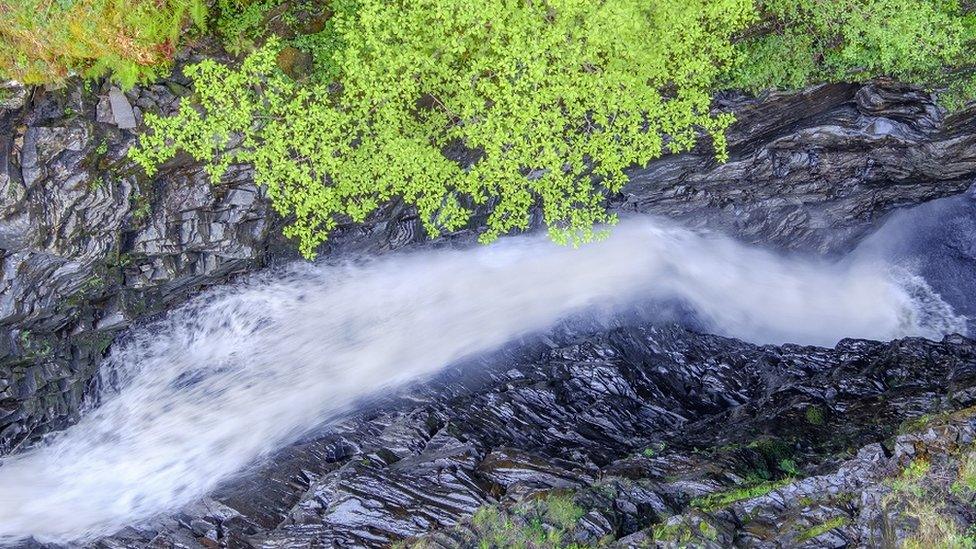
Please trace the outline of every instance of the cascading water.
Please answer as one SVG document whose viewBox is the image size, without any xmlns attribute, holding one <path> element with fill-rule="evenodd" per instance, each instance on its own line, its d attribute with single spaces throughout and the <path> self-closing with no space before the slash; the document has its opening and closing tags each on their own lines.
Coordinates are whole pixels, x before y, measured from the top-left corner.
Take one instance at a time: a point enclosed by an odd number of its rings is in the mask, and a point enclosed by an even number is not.
<svg viewBox="0 0 976 549">
<path fill-rule="evenodd" d="M 779 256 L 715 236 L 703 235 L 642 218 L 621 223 L 607 240 L 575 249 L 562 248 L 538 237 L 511 238 L 496 245 L 464 251 L 430 251 L 394 256 L 357 265 L 298 265 L 278 274 L 259 276 L 242 285 L 203 295 L 158 323 L 138 329 L 112 353 L 103 369 L 121 380 L 81 422 L 33 449 L 5 459 L 0 467 L 0 541 L 33 536 L 45 540 L 88 540 L 185 504 L 213 489 L 219 482 L 348 408 L 356 399 L 392 385 L 427 375 L 462 357 L 490 350 L 520 335 L 544 330 L 563 318 L 595 307 L 621 309 L 636 301 L 679 299 L 716 331 L 755 342 L 831 344 L 847 336 L 886 339 L 904 335 L 940 336 L 944 332 L 963 331 L 963 322 L 918 280 L 907 286 L 884 265 L 871 260 L 832 264 Z"/>
</svg>

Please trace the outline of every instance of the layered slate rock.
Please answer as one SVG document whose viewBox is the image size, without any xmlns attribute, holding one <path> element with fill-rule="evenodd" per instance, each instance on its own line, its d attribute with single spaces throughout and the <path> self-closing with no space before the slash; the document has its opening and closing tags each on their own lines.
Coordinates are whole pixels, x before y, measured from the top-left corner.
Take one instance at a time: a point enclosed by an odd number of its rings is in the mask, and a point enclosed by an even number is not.
<svg viewBox="0 0 976 549">
<path fill-rule="evenodd" d="M 830 255 L 847 250 L 877 219 L 895 207 L 914 204 L 965 190 L 973 183 L 976 143 L 972 133 L 974 108 L 946 116 L 933 102 L 931 95 L 898 83 L 879 81 L 863 86 L 840 84 L 818 86 L 795 94 L 773 94 L 761 101 L 728 98 L 721 106 L 736 113 L 737 121 L 729 133 L 730 161 L 722 165 L 712 160 L 706 147 L 699 147 L 694 153 L 665 158 L 644 169 L 633 171 L 619 211 L 650 212 L 720 229 L 751 242 L 771 243 L 789 250 L 816 250 Z"/>
<path fill-rule="evenodd" d="M 25 100 L 0 109 L 0 253 L 0 449 L 0 453 L 74 420 L 97 374 L 97 366 L 118 331 L 133 322 L 178 303 L 202 287 L 227 281 L 231 275 L 263 266 L 268 229 L 268 207 L 246 169 L 232 169 L 220 185 L 212 185 L 200 166 L 183 160 L 167 165 L 155 179 L 149 180 L 125 158 L 137 135 L 118 122 L 118 111 L 129 105 L 128 116 L 141 117 L 141 109 L 165 112 L 178 104 L 170 86 L 153 86 L 124 95 L 115 88 L 86 92 L 79 84 L 56 92 L 22 89 L 17 93 Z"/>
<path fill-rule="evenodd" d="M 535 516 L 546 529 L 562 528 L 561 543 L 636 546 L 663 532 L 680 537 L 683 523 L 707 546 L 795 544 L 798 536 L 843 511 L 847 527 L 835 535 L 852 544 L 868 544 L 882 532 L 882 490 L 915 439 L 896 436 L 898 426 L 910 419 L 976 405 L 976 342 L 956 336 L 938 342 L 910 338 L 887 343 L 845 339 L 834 349 L 794 346 L 757 346 L 668 326 L 612 326 L 589 335 L 560 333 L 449 369 L 433 379 L 363 404 L 363 410 L 344 418 L 222 487 L 211 497 L 155 524 L 133 527 L 99 543 L 112 546 L 172 545 L 246 547 L 382 547 L 404 538 L 437 547 L 476 547 L 484 538 L 486 509 L 510 518 L 513 528 L 535 528 L 527 514 L 558 501 L 579 511 L 568 526 L 544 511 Z M 735 489 L 768 486 L 761 494 L 736 500 Z M 959 426 L 971 440 L 976 419 L 964 419 Z"/>
<path fill-rule="evenodd" d="M 219 184 L 213 186 L 200 165 L 182 156 L 165 165 L 155 178 L 146 178 L 125 156 L 137 138 L 145 112 L 170 113 L 191 91 L 179 72 L 165 81 L 124 93 L 136 126 L 133 130 L 126 110 L 121 125 L 107 83 L 87 92 L 79 83 L 54 92 L 3 83 L 5 100 L 0 105 L 0 338 L 0 455 L 73 422 L 97 382 L 98 365 L 116 334 L 129 325 L 175 306 L 202 287 L 231 281 L 236 274 L 260 268 L 273 258 L 295 258 L 292 245 L 278 237 L 279 224 L 246 167 L 233 166 Z M 720 97 L 716 106 L 736 111 L 739 121 L 730 132 L 731 161 L 716 165 L 707 146 L 632 171 L 633 181 L 610 203 L 620 214 L 657 214 L 724 231 L 749 242 L 829 255 L 842 253 L 892 210 L 961 191 L 973 180 L 976 131 L 971 110 L 945 117 L 931 96 L 915 89 L 881 81 L 862 86 L 834 85 L 752 99 L 735 96 Z M 247 535 L 265 535 L 271 544 L 282 532 L 274 529 L 301 497 L 291 487 L 316 482 L 364 444 L 317 442 L 318 465 L 284 457 L 266 472 L 278 481 L 247 492 L 246 523 L 263 516 Z M 368 223 L 341 227 L 320 255 L 381 253 L 410 246 L 458 245 L 472 241 L 475 230 L 466 230 L 429 243 L 413 210 L 394 201 L 377 212 Z M 506 418 L 483 417 L 484 431 L 497 428 L 495 462 L 519 464 L 477 477 L 492 486 L 468 489 L 469 477 L 455 477 L 459 500 L 443 497 L 445 509 L 422 516 L 425 525 L 442 525 L 462 516 L 506 484 L 517 486 L 524 459 L 504 448 L 504 438 L 517 430 L 524 404 L 509 401 Z M 610 435 L 600 410 L 578 409 L 581 419 L 596 414 L 586 424 L 555 424 L 552 428 L 565 443 L 603 436 L 604 455 L 564 455 L 573 465 L 555 477 L 588 480 L 633 441 Z M 632 426 L 659 417 L 679 423 L 693 410 L 672 409 L 674 397 L 663 380 L 661 401 L 625 420 Z M 703 380 L 694 391 L 703 398 L 696 413 L 736 404 L 756 395 L 725 385 L 717 397 Z M 466 437 L 453 435 L 456 440 L 441 437 L 446 453 L 439 463 L 467 462 Z M 435 414 L 429 427 L 409 426 L 418 433 L 414 446 L 425 448 L 438 429 Z M 420 530 L 377 510 L 374 522 L 392 521 L 404 536 Z M 295 519 L 291 529 L 324 536 L 311 519 Z M 349 509 L 355 504 L 339 497 L 308 507 Z M 623 403 L 635 399 L 622 385 L 605 387 Z M 348 471 L 333 478 L 339 487 L 359 476 Z M 422 497 L 408 490 L 399 497 L 406 503 Z M 377 454 L 368 463 L 379 464 L 393 457 Z M 196 531 L 229 532 L 207 529 L 198 522 Z"/>
</svg>

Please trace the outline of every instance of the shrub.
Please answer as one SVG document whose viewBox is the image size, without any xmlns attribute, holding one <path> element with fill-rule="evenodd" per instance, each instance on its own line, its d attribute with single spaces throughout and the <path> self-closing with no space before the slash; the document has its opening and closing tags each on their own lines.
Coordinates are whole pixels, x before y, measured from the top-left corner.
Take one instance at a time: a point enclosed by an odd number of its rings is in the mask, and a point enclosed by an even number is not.
<svg viewBox="0 0 976 549">
<path fill-rule="evenodd" d="M 970 52 L 976 37 L 976 17 L 963 9 L 958 0 L 757 0 L 757 7 L 764 21 L 740 44 L 744 60 L 732 73 L 730 86 L 757 91 L 772 88 L 796 88 L 813 82 L 830 81 L 857 81 L 883 75 L 924 86 L 949 89 L 952 102 L 974 97 L 974 82 L 966 70 L 972 66 Z"/>
<path fill-rule="evenodd" d="M 174 118 L 146 117 L 152 133 L 144 137 L 133 157 L 150 172 L 181 149 L 208 163 L 216 181 L 231 162 L 251 163 L 277 211 L 295 220 L 286 230 L 308 257 L 342 220 L 362 221 L 380 204 L 397 196 L 415 206 L 429 234 L 464 227 L 476 205 L 490 210 L 482 241 L 528 226 L 531 207 L 537 203 L 555 241 L 581 242 L 594 237 L 593 225 L 615 220 L 603 207 L 603 196 L 622 187 L 625 167 L 647 162 L 665 152 L 690 150 L 702 132 L 710 135 L 719 159 L 726 157 L 724 132 L 733 117 L 710 112 L 711 90 L 736 55 L 730 37 L 752 21 L 753 11 L 749 0 L 671 2 L 659 0 L 513 2 L 489 0 L 474 8 L 462 0 L 360 0 L 354 7 L 336 10 L 331 23 L 333 50 L 326 56 L 338 80 L 318 79 L 300 84 L 281 75 L 275 66 L 276 40 L 251 54 L 237 70 L 208 60 L 190 69 L 200 103 L 197 109 L 185 103 Z M 463 165 L 444 153 L 461 145 L 478 156 L 471 165 Z M 241 144 L 227 151 L 235 135 Z"/>
<path fill-rule="evenodd" d="M 157 76 L 168 67 L 182 29 L 189 18 L 202 28 L 205 23 L 206 0 L 17 0 L 0 4 L 0 75 L 29 84 L 59 83 L 74 72 L 90 78 L 109 74 L 124 87 L 130 87 L 139 81 Z"/>
<path fill-rule="evenodd" d="M 976 81 L 967 74 L 976 25 L 956 0 L 692 0 L 515 1 L 487 0 L 474 9 L 462 0 L 334 0 L 326 5 L 308 0 L 216 0 L 221 15 L 215 25 L 229 50 L 252 53 L 235 69 L 209 60 L 187 70 L 196 86 L 198 105 L 184 104 L 174 118 L 145 117 L 151 131 L 132 155 L 149 172 L 181 150 L 207 163 L 214 181 L 233 163 L 252 164 L 277 211 L 292 220 L 286 231 L 308 258 L 339 223 L 362 221 L 381 204 L 395 198 L 414 206 L 431 236 L 464 227 L 477 207 L 489 214 L 481 238 L 486 243 L 505 233 L 526 228 L 536 207 L 556 242 L 579 243 L 595 237 L 594 226 L 616 220 L 604 207 L 605 196 L 622 188 L 625 167 L 644 164 L 666 152 L 686 151 L 708 135 L 719 160 L 727 158 L 724 133 L 733 115 L 710 111 L 710 95 L 723 86 L 758 91 L 773 87 L 795 88 L 816 81 L 861 80 L 884 74 L 947 91 L 945 103 L 957 107 L 976 94 Z M 267 36 L 283 26 L 290 58 L 303 50 L 302 70 L 287 70 L 297 81 L 281 74 L 277 54 L 286 43 Z M 304 24 L 301 14 L 330 18 L 320 26 Z"/>
</svg>

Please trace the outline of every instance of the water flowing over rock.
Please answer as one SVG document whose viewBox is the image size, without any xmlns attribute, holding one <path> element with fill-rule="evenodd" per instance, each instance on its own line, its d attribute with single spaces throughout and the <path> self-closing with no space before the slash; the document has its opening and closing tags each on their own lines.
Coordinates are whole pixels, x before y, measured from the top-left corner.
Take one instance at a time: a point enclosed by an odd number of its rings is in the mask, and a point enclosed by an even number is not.
<svg viewBox="0 0 976 549">
<path fill-rule="evenodd" d="M 762 347 L 665 326 L 610 325 L 584 336 L 568 329 L 447 370 L 430 381 L 367 404 L 366 409 L 285 450 L 181 513 L 146 526 L 127 529 L 100 543 L 115 547 L 168 546 L 209 547 L 385 546 L 400 538 L 422 536 L 431 547 L 475 547 L 477 532 L 469 517 L 487 504 L 511 508 L 558 495 L 569 496 L 584 513 L 566 533 L 585 545 L 609 537 L 634 548 L 652 537 L 650 525 L 674 516 L 691 522 L 698 540 L 713 547 L 795 545 L 799 534 L 833 516 L 845 516 L 844 527 L 830 536 L 851 545 L 877 545 L 885 535 L 882 496 L 892 491 L 884 482 L 896 472 L 913 444 L 936 451 L 938 441 L 962 444 L 976 436 L 976 414 L 960 417 L 949 431 L 892 438 L 900 422 L 917 416 L 976 405 L 976 342 L 956 336 L 937 343 L 910 338 L 887 343 L 845 340 L 834 349 L 796 346 Z M 691 505 L 696 498 L 730 490 L 754 475 L 786 479 L 770 492 L 705 511 Z M 791 481 L 781 469 L 787 458 L 798 470 Z"/>
<path fill-rule="evenodd" d="M 871 544 L 889 525 L 881 507 L 885 479 L 907 449 L 971 436 L 967 420 L 957 418 L 930 440 L 902 439 L 901 449 L 879 446 L 905 418 L 972 405 L 973 343 L 956 337 L 937 343 L 911 339 L 885 344 L 846 340 L 834 350 L 798 346 L 762 347 L 687 331 L 640 324 L 560 333 L 449 371 L 393 400 L 383 400 L 276 456 L 271 461 L 180 513 L 100 541 L 101 546 L 208 546 L 383 545 L 394 539 L 421 536 L 434 545 L 464 546 L 476 528 L 469 517 L 488 503 L 513 514 L 514 504 L 565 491 L 587 512 L 569 534 L 586 544 L 610 535 L 636 545 L 650 536 L 649 525 L 676 516 L 673 530 L 691 523 L 703 543 L 798 544 L 797 532 L 846 513 L 845 527 L 828 531 L 829 543 Z M 200 290 L 295 255 L 279 235 L 280 224 L 245 166 L 232 167 L 219 185 L 212 185 L 199 164 L 181 156 L 150 180 L 125 158 L 147 112 L 171 112 L 190 90 L 178 73 L 167 81 L 121 93 L 107 85 L 86 92 L 79 83 L 54 92 L 0 83 L 0 316 L 0 456 L 77 421 L 81 410 L 94 404 L 98 367 L 119 331 L 178 305 Z M 976 177 L 976 132 L 972 108 L 946 117 L 927 92 L 881 80 L 864 85 L 828 85 L 755 99 L 729 94 L 716 103 L 739 117 L 729 136 L 731 161 L 717 165 L 706 146 L 632 170 L 632 180 L 610 204 L 620 214 L 654 214 L 775 248 L 838 258 L 897 209 L 963 192 Z M 320 252 L 327 258 L 370 255 L 408 247 L 441 247 L 470 243 L 475 231 L 466 229 L 429 244 L 413 211 L 393 201 L 363 224 L 342 226 Z M 782 477 L 780 458 L 763 452 L 769 439 L 790 448 L 789 458 L 810 477 L 713 515 L 689 504 L 693 499 L 743 483 L 742 468 Z M 860 498 L 796 512 L 817 490 L 858 493 Z"/>
<path fill-rule="evenodd" d="M 4 197 L 0 211 L 0 385 L 6 388 L 0 395 L 0 452 L 75 420 L 98 364 L 118 330 L 135 320 L 177 303 L 201 287 L 225 281 L 230 275 L 262 266 L 268 231 L 268 207 L 246 171 L 234 170 L 221 186 L 212 186 L 198 165 L 177 162 L 152 181 L 141 178 L 124 156 L 136 138 L 133 132 L 119 130 L 113 121 L 96 121 L 97 97 L 75 86 L 60 92 L 32 91 L 30 101 L 22 110 L 0 110 L 0 191 Z M 177 100 L 164 85 L 129 93 L 138 109 L 171 109 Z"/>
</svg>

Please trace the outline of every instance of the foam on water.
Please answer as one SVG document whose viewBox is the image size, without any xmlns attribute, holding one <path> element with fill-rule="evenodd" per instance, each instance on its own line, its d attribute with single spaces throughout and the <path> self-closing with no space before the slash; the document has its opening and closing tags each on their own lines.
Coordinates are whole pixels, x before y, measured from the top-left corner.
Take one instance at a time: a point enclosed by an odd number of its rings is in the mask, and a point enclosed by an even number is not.
<svg viewBox="0 0 976 549">
<path fill-rule="evenodd" d="M 32 535 L 43 540 L 87 540 L 191 502 L 259 458 L 282 447 L 372 392 L 430 374 L 461 357 L 491 350 L 519 336 L 544 330 L 563 318 L 594 308 L 624 308 L 635 301 L 679 299 L 719 332 L 755 342 L 832 344 L 842 337 L 885 339 L 906 335 L 941 336 L 943 332 L 964 331 L 963 322 L 921 282 L 873 261 L 832 264 L 775 255 L 716 236 L 701 235 L 646 218 L 621 223 L 608 240 L 575 249 L 559 247 L 539 237 L 511 238 L 492 246 L 460 251 L 442 250 L 396 255 L 355 265 L 300 265 L 201 296 L 155 324 L 137 329 L 113 351 L 103 369 L 123 379 L 120 390 L 104 393 L 101 404 L 77 424 L 38 447 L 4 459 L 0 471 L 0 539 L 9 541 Z"/>
</svg>

